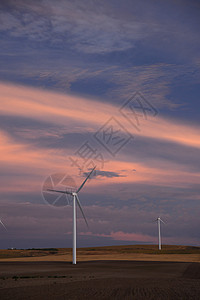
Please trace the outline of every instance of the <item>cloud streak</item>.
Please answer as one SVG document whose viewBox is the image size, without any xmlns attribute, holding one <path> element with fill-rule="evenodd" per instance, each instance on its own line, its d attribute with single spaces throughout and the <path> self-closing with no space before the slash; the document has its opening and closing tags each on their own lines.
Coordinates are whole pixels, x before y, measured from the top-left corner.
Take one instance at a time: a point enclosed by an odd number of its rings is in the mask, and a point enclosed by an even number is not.
<svg viewBox="0 0 200 300">
<path fill-rule="evenodd" d="M 100 102 L 90 100 L 74 96 L 50 92 L 14 85 L 0 83 L 1 95 L 1 106 L 0 115 L 7 115 L 25 117 L 41 121 L 59 125 L 66 125 L 70 121 L 73 125 L 73 121 L 81 125 L 87 125 L 86 130 L 90 129 L 92 133 L 96 129 L 110 118 L 111 113 L 118 119 L 131 134 L 136 135 L 140 135 L 144 137 L 148 137 L 155 138 L 193 147 L 200 148 L 199 133 L 199 128 L 189 125 L 185 125 L 179 122 L 160 117 L 153 118 L 149 116 L 148 121 L 142 120 L 141 123 L 142 130 L 140 134 L 130 125 L 124 117 L 120 115 L 119 111 L 117 106 L 109 104 L 103 104 Z M 127 116 L 131 114 L 127 111 Z M 98 111 L 98 119 L 96 116 Z"/>
<path fill-rule="evenodd" d="M 24 118 L 24 128 L 15 135 L 11 135 L 12 131 L 1 130 L 1 148 L 0 146 L 2 167 L 4 171 L 9 167 L 14 181 L 13 186 L 13 190 L 23 190 L 23 185 L 19 184 L 20 180 L 15 174 L 20 171 L 30 175 L 29 179 L 25 176 L 23 180 L 28 183 L 32 181 L 33 185 L 27 183 L 26 187 L 32 190 L 39 186 L 41 179 L 52 173 L 63 171 L 63 164 L 66 172 L 76 175 L 77 170 L 69 166 L 69 162 L 68 157 L 74 155 L 73 150 L 73 144 L 66 141 L 63 147 L 51 148 L 51 139 L 46 147 L 40 140 L 45 138 L 54 137 L 59 145 L 59 139 L 60 130 L 65 133 L 65 128 L 68 133 L 85 133 L 89 131 L 91 135 L 110 117 L 110 112 L 116 115 L 117 120 L 136 137 L 140 135 L 143 138 L 155 139 L 159 142 L 164 141 L 181 145 L 196 149 L 200 149 L 199 138 L 199 128 L 188 126 L 159 117 L 155 119 L 151 118 L 142 121 L 142 129 L 140 133 L 136 132 L 125 119 L 121 116 L 117 107 L 110 104 L 103 104 L 99 102 L 78 97 L 48 92 L 36 89 L 5 84 L 0 84 L 1 93 L 0 100 L 0 115 L 7 116 Z M 145 150 L 142 150 L 146 157 L 145 161 L 138 157 L 133 160 L 131 146 L 125 156 L 121 150 L 116 159 L 109 157 L 105 168 L 110 171 L 99 170 L 95 179 L 90 186 L 99 186 L 99 192 L 102 184 L 106 185 L 132 183 L 142 183 L 169 186 L 177 186 L 181 187 L 188 186 L 192 184 L 198 184 L 200 175 L 199 172 L 194 172 L 190 169 L 189 164 L 181 166 L 175 163 L 161 158 L 152 162 Z M 47 126 L 45 130 L 39 131 L 30 127 L 27 121 L 30 117 L 35 122 L 39 122 L 50 125 L 50 131 Z M 57 126 L 55 132 L 51 129 Z M 138 172 L 131 172 L 134 168 Z M 38 138 L 37 143 L 32 142 Z M 5 185 L 1 188 L 5 191 Z"/>
<path fill-rule="evenodd" d="M 65 41 L 70 40 L 71 45 L 77 52 L 94 53 L 98 54 L 116 51 L 122 51 L 134 47 L 134 42 L 145 37 L 153 31 L 157 31 L 159 27 L 153 24 L 150 32 L 148 22 L 142 23 L 136 19 L 127 21 L 126 18 L 116 18 L 105 12 L 106 4 L 102 4 L 102 10 L 100 14 L 90 1 L 86 7 L 80 2 L 60 1 L 59 5 L 55 5 L 54 1 L 48 1 L 39 4 L 34 2 L 22 6 L 19 1 L 17 6 L 12 1 L 12 6 L 13 10 L 18 12 L 18 14 L 13 13 L 13 11 L 5 11 L 0 14 L 2 24 L 1 31 L 7 31 L 13 37 L 24 37 L 31 41 L 42 42 L 48 42 L 52 45 L 66 44 Z"/>
<path fill-rule="evenodd" d="M 102 177 L 110 178 L 117 177 L 125 177 L 125 175 L 121 175 L 120 173 L 108 171 L 95 170 L 95 173 L 94 171 L 93 177 L 99 177 L 97 176 Z M 83 174 L 87 176 L 88 174 L 89 173 L 85 173 Z"/>
</svg>

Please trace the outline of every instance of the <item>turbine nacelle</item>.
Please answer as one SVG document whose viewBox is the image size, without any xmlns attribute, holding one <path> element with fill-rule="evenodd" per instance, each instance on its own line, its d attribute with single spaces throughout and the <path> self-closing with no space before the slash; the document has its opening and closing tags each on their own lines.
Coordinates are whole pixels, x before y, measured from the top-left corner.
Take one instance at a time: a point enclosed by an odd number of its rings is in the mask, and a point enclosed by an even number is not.
<svg viewBox="0 0 200 300">
<path fill-rule="evenodd" d="M 166 224 L 159 216 L 156 221 L 163 222 L 161 223 Z"/>
</svg>

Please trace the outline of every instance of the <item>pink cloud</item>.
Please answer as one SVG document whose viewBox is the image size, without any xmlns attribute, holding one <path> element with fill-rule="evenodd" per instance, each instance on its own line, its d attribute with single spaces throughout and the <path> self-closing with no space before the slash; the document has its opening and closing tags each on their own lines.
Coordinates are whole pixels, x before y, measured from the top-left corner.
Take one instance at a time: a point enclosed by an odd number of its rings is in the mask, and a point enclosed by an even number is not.
<svg viewBox="0 0 200 300">
<path fill-rule="evenodd" d="M 42 90 L 2 83 L 1 82 L 0 87 L 1 92 L 0 97 L 0 115 L 6 115 L 19 116 L 47 122 L 51 124 L 62 124 L 67 131 L 73 132 L 77 130 L 86 131 L 94 131 L 106 121 L 110 118 L 111 113 L 134 135 L 138 135 L 160 139 L 164 139 L 168 141 L 186 145 L 193 147 L 200 147 L 199 136 L 199 128 L 196 128 L 159 117 L 151 118 L 141 123 L 141 133 L 136 132 L 124 118 L 119 113 L 118 107 L 111 105 L 74 96 L 44 91 Z M 72 154 L 70 149 L 66 147 L 65 151 L 43 148 L 39 145 L 33 147 L 31 144 L 14 139 L 2 130 L 0 133 L 1 142 L 0 149 L 0 160 L 3 167 L 12 172 L 26 173 L 22 180 L 16 176 L 9 179 L 12 184 L 11 190 L 26 191 L 40 190 L 42 182 L 48 175 L 58 172 L 64 172 L 73 176 L 77 179 L 77 184 L 81 183 L 82 179 L 77 174 L 77 169 L 69 166 L 68 156 Z M 142 162 L 134 161 L 134 156 L 130 155 L 124 157 L 121 153 L 117 159 L 111 159 L 106 163 L 105 170 L 111 170 L 118 173 L 122 170 L 126 170 L 122 177 L 104 178 L 96 178 L 90 182 L 88 192 L 94 192 L 95 189 L 99 193 L 103 192 L 102 186 L 115 185 L 126 183 L 143 183 L 164 186 L 169 186 L 184 187 L 191 184 L 199 184 L 200 174 L 192 172 L 186 167 L 176 168 L 175 163 L 171 164 L 167 161 L 155 162 L 154 166 L 150 166 Z M 51 131 L 43 132 L 37 132 L 27 128 L 20 134 L 31 137 L 51 135 L 57 134 Z M 5 184 L 0 189 L 5 190 Z M 131 171 L 136 168 L 136 172 Z M 6 178 L 2 179 L 5 183 Z"/>
<path fill-rule="evenodd" d="M 138 233 L 127 233 L 120 231 L 114 232 L 112 230 L 110 234 L 95 234 L 91 232 L 81 232 L 80 235 L 96 236 L 101 237 L 106 237 L 110 238 L 114 240 L 127 241 L 131 241 L 136 242 L 134 241 L 145 242 L 154 242 L 156 241 L 155 237 L 150 236 Z"/>
<path fill-rule="evenodd" d="M 9 115 L 26 117 L 54 124 L 60 124 L 65 125 L 69 122 L 75 122 L 76 126 L 82 124 L 86 130 L 96 130 L 113 115 L 114 115 L 121 124 L 131 133 L 136 136 L 137 135 L 164 140 L 193 147 L 200 148 L 199 131 L 199 127 L 188 125 L 158 116 L 154 118 L 150 117 L 146 120 L 141 120 L 141 132 L 138 133 L 136 129 L 121 115 L 117 106 L 100 102 L 96 100 L 94 101 L 88 99 L 70 95 L 66 95 L 59 93 L 45 91 L 43 90 L 9 84 L 1 83 L 0 86 L 1 93 L 0 98 L 0 102 L 1 106 L 0 111 L 0 115 Z"/>
</svg>

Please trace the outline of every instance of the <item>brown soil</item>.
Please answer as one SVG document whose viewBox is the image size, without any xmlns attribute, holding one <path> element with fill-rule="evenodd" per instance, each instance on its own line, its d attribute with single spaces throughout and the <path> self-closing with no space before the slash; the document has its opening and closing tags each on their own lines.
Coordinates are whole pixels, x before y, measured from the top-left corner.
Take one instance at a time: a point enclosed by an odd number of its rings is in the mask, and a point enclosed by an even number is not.
<svg viewBox="0 0 200 300">
<path fill-rule="evenodd" d="M 131 261 L 86 261 L 78 262 L 76 266 L 68 262 L 10 262 L 0 261 L 0 299 L 3 300 L 7 299 L 24 300 L 30 299 L 45 300 L 79 299 L 83 300 L 87 299 L 129 299 L 134 300 L 147 299 L 158 300 L 177 299 L 186 300 L 191 299 L 195 300 L 200 299 L 200 263 L 180 262 Z"/>
</svg>

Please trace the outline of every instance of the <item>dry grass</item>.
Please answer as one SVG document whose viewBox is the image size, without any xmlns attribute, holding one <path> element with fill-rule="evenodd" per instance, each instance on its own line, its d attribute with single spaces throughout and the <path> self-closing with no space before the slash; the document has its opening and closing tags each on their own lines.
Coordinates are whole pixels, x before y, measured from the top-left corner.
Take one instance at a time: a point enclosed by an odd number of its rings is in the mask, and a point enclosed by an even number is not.
<svg viewBox="0 0 200 300">
<path fill-rule="evenodd" d="M 164 245 L 161 251 L 157 250 L 157 245 L 130 245 L 128 246 L 111 246 L 103 247 L 81 248 L 77 248 L 77 260 L 81 261 L 102 260 L 132 260 L 155 261 L 171 261 L 196 262 L 200 262 L 200 247 L 167 245 Z M 72 248 L 48 248 L 46 249 L 30 249 L 20 250 L 16 249 L 12 250 L 0 250 L 0 261 L 72 261 Z"/>
</svg>

